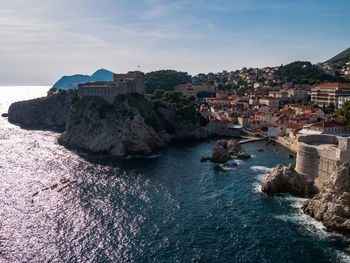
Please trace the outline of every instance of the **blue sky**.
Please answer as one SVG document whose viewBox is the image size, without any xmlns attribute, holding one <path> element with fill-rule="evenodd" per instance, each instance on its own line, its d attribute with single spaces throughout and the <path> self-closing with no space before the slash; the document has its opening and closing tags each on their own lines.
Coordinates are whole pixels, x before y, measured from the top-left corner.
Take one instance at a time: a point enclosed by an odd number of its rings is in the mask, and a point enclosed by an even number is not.
<svg viewBox="0 0 350 263">
<path fill-rule="evenodd" d="M 215 1 L 203 0 L 129 0 L 125 1 L 117 0 L 0 0 L 0 85 L 52 85 L 60 76 L 78 73 L 89 74 L 102 67 L 117 72 L 124 72 L 137 69 L 138 64 L 144 72 L 161 69 L 173 69 L 185 71 L 194 74 L 201 72 L 214 72 L 239 69 L 243 67 L 259 67 L 286 64 L 296 60 L 307 60 L 314 63 L 326 60 L 334 55 L 350 46 L 350 0 L 286 0 L 282 1 L 268 0 L 219 0 Z"/>
</svg>

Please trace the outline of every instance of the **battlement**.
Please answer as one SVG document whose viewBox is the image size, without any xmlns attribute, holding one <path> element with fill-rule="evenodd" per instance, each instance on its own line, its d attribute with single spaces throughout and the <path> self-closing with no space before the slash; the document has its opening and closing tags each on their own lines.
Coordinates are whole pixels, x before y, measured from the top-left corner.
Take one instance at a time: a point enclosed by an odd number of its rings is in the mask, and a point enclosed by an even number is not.
<svg viewBox="0 0 350 263">
<path fill-rule="evenodd" d="M 103 98 L 107 101 L 111 103 L 113 102 L 115 97 L 121 94 L 125 94 L 134 93 L 134 92 L 139 93 L 143 95 L 145 94 L 145 82 L 144 73 L 139 71 L 132 71 L 125 74 L 113 74 L 113 81 L 105 81 L 89 82 L 78 85 L 78 96 L 98 96 Z"/>
<path fill-rule="evenodd" d="M 315 187 L 322 188 L 324 182 L 330 177 L 338 163 L 350 163 L 350 137 L 340 137 L 332 135 L 307 135 L 298 137 L 298 146 L 296 164 L 296 171 L 306 176 L 315 181 Z"/>
</svg>

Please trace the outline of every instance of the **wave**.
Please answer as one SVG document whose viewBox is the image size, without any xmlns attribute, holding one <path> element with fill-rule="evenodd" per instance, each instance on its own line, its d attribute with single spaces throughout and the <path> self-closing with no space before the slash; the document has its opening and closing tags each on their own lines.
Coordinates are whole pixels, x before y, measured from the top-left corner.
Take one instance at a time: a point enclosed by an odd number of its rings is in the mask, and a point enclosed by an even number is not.
<svg viewBox="0 0 350 263">
<path fill-rule="evenodd" d="M 259 182 L 255 182 L 252 184 L 253 188 L 253 193 L 261 193 L 262 192 L 261 189 L 261 183 Z"/>
<path fill-rule="evenodd" d="M 308 233 L 315 235 L 320 238 L 323 239 L 331 237 L 339 237 L 346 238 L 343 235 L 329 232 L 323 224 L 310 216 L 304 213 L 301 208 L 304 201 L 308 199 L 304 198 L 301 198 L 288 195 L 281 196 L 281 201 L 286 202 L 289 207 L 293 208 L 294 212 L 283 215 L 276 216 L 276 218 L 280 219 L 284 221 L 294 223 L 299 225 L 306 229 Z"/>
<path fill-rule="evenodd" d="M 243 164 L 244 161 L 239 159 L 235 159 L 235 164 L 236 162 L 238 166 L 239 165 Z"/>
<path fill-rule="evenodd" d="M 219 167 L 224 170 L 233 170 L 233 167 L 228 167 L 230 166 L 220 164 Z"/>
<path fill-rule="evenodd" d="M 324 225 L 320 222 L 317 221 L 304 213 L 300 209 L 298 212 L 275 216 L 275 218 L 288 222 L 296 224 L 303 227 L 309 233 L 313 235 L 315 235 L 319 238 L 323 239 L 328 238 L 333 235 L 335 235 L 329 232 L 328 232 Z"/>
<path fill-rule="evenodd" d="M 341 262 L 350 262 L 350 256 L 348 252 L 345 252 L 337 250 L 335 252 L 337 259 Z"/>
<path fill-rule="evenodd" d="M 261 193 L 261 183 L 266 180 L 266 179 L 268 176 L 273 170 L 273 168 L 271 168 L 263 166 L 251 166 L 250 169 L 256 172 L 261 172 L 263 173 L 259 173 L 256 177 L 256 181 L 252 183 L 253 188 L 253 192 L 256 193 Z"/>
<path fill-rule="evenodd" d="M 272 172 L 274 168 L 271 168 L 263 166 L 251 166 L 250 169 L 257 172 L 260 171 L 268 173 L 271 173 Z"/>
</svg>

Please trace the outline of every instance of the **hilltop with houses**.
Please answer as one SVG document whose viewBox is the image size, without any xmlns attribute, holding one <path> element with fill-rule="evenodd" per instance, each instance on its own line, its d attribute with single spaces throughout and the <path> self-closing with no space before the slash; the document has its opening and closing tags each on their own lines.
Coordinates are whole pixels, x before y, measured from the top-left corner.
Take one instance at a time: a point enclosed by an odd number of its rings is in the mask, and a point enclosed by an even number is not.
<svg viewBox="0 0 350 263">
<path fill-rule="evenodd" d="M 350 63 L 349 52 L 345 51 L 324 63 L 315 64 L 305 61 L 298 61 L 285 65 L 260 68 L 244 68 L 233 71 L 224 70 L 217 73 L 202 73 L 192 76 L 185 72 L 180 72 L 172 70 L 161 70 L 144 74 L 140 72 L 130 72 L 126 74 L 114 74 L 113 81 L 102 81 L 79 84 L 79 94 L 83 96 L 101 96 L 111 103 L 117 94 L 136 92 L 143 94 L 150 98 L 159 90 L 180 93 L 186 97 L 192 97 L 191 101 L 197 102 L 197 110 L 208 123 L 208 129 L 220 135 L 231 135 L 238 134 L 242 130 L 253 135 L 294 141 L 299 134 L 331 134 L 342 135 L 347 134 L 346 121 L 339 115 L 336 119 L 334 115 L 336 110 L 343 107 L 346 102 L 350 100 Z"/>
</svg>

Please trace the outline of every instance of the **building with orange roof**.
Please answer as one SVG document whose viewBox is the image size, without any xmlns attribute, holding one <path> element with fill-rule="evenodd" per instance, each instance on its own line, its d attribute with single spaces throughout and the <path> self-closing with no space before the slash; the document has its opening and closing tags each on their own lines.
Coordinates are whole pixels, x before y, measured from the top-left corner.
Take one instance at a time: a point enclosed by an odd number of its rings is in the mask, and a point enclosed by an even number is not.
<svg viewBox="0 0 350 263">
<path fill-rule="evenodd" d="M 346 133 L 346 127 L 342 122 L 341 124 L 340 119 L 336 118 L 338 119 L 333 119 L 319 122 L 317 123 L 306 125 L 304 127 L 299 133 L 302 134 L 342 134 Z"/>
<path fill-rule="evenodd" d="M 334 104 L 337 109 L 339 107 L 338 102 L 338 98 L 341 97 L 349 97 L 350 95 L 350 83 L 323 83 L 325 84 L 320 84 L 312 88 L 311 95 L 311 100 L 320 106 L 327 106 L 332 103 Z"/>
</svg>

